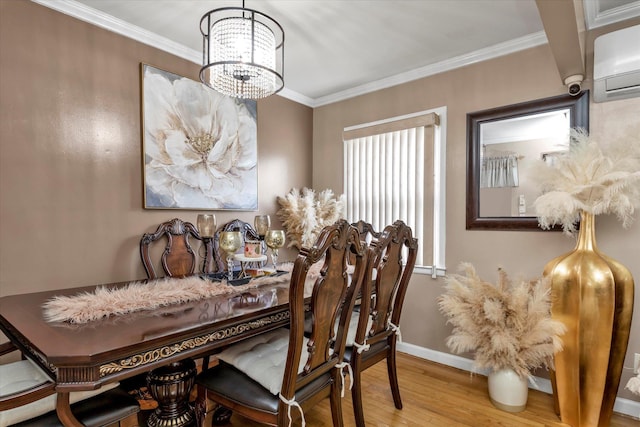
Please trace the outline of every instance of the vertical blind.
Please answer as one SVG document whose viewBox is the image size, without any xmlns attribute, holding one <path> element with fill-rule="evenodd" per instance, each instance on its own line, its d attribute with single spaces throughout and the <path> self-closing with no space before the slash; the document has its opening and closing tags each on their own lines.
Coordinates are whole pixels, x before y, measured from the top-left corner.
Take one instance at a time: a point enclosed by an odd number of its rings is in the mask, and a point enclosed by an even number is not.
<svg viewBox="0 0 640 427">
<path fill-rule="evenodd" d="M 345 191 L 347 202 L 347 217 L 351 223 L 361 219 L 371 223 L 376 230 L 381 230 L 399 218 L 412 228 L 414 236 L 419 239 L 417 265 L 424 265 L 424 246 L 429 247 L 430 242 L 425 242 L 424 226 L 431 221 L 425 221 L 425 206 L 431 206 L 425 200 L 425 125 L 437 124 L 437 115 L 430 113 L 425 116 L 344 132 L 344 160 Z"/>
</svg>

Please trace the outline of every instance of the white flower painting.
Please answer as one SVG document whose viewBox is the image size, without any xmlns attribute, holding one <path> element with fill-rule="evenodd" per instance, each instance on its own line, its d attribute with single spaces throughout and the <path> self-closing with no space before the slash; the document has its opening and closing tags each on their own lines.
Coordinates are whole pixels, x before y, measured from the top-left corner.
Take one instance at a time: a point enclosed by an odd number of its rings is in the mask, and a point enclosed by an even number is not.
<svg viewBox="0 0 640 427">
<path fill-rule="evenodd" d="M 222 95 L 200 83 L 147 65 L 142 63 L 143 107 L 144 185 L 144 208 L 169 209 L 210 209 L 257 210 L 257 143 L 256 100 L 240 100 Z"/>
</svg>

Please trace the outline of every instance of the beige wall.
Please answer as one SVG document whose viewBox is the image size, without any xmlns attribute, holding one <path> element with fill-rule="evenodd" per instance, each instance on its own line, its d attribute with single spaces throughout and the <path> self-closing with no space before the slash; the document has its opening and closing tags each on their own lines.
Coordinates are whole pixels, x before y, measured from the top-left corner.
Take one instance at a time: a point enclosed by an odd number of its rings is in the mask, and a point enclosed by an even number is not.
<svg viewBox="0 0 640 427">
<path fill-rule="evenodd" d="M 342 165 L 342 132 L 345 127 L 443 106 L 447 106 L 446 189 L 446 264 L 448 271 L 454 272 L 461 261 L 468 261 L 475 265 L 480 275 L 489 280 L 495 280 L 498 266 L 502 266 L 514 276 L 534 277 L 540 275 L 547 261 L 572 249 L 576 241 L 556 232 L 530 232 L 465 230 L 466 154 L 466 113 L 565 93 L 550 48 L 545 45 L 451 71 L 315 109 L 313 132 L 313 184 L 315 188 L 330 188 L 340 193 L 343 187 L 341 170 L 329 165 Z M 432 280 L 430 276 L 414 274 L 405 303 L 401 327 L 404 342 L 448 353 L 445 340 L 451 331 L 437 307 L 437 297 L 442 294 L 443 279 Z M 599 217 L 597 221 L 597 236 L 600 249 L 627 266 L 640 282 L 640 218 L 626 231 L 613 217 Z M 640 98 L 591 105 L 591 129 L 593 134 L 602 135 L 613 129 L 624 129 L 628 123 L 640 123 Z M 625 367 L 633 367 L 633 352 L 640 353 L 640 290 L 636 290 L 635 313 Z M 621 390 L 633 371 L 625 369 L 622 376 Z M 619 396 L 637 400 L 629 391 L 620 391 Z"/>
<path fill-rule="evenodd" d="M 1 0 L 0 8 L 0 295 L 144 278 L 138 246 L 142 233 L 153 231 L 160 222 L 176 217 L 196 223 L 197 210 L 143 210 L 140 107 L 140 62 L 198 80 L 199 67 L 195 64 L 27 1 Z M 259 213 L 276 213 L 276 196 L 283 195 L 294 186 L 311 186 L 312 109 L 275 95 L 258 103 Z M 217 211 L 219 225 L 236 217 L 252 223 L 257 212 Z"/>
</svg>

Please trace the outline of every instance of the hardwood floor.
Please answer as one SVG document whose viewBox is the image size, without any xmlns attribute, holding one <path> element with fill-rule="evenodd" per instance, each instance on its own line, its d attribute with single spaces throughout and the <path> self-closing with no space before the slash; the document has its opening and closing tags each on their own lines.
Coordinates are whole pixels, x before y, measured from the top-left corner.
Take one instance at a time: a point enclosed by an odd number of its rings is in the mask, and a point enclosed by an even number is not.
<svg viewBox="0 0 640 427">
<path fill-rule="evenodd" d="M 526 411 L 518 413 L 510 413 L 499 410 L 490 403 L 487 392 L 486 377 L 478 375 L 471 376 L 468 372 L 423 360 L 403 353 L 398 353 L 398 374 L 404 408 L 400 411 L 395 409 L 389 389 L 385 362 L 379 363 L 363 373 L 364 395 L 364 407 L 367 425 L 373 427 L 420 426 L 447 427 L 458 426 L 481 427 L 518 427 L 523 426 L 540 427 L 544 426 L 557 427 L 565 426 L 553 412 L 552 396 L 541 392 L 530 390 Z M 332 426 L 328 399 L 305 413 L 306 425 L 310 427 Z M 640 427 L 640 420 L 614 413 L 609 427 Z M 347 391 L 342 403 L 345 427 L 353 427 L 355 423 L 353 418 L 351 396 Z M 229 425 L 235 427 L 252 427 L 261 425 L 234 414 Z M 299 422 L 293 425 L 299 426 Z"/>
</svg>

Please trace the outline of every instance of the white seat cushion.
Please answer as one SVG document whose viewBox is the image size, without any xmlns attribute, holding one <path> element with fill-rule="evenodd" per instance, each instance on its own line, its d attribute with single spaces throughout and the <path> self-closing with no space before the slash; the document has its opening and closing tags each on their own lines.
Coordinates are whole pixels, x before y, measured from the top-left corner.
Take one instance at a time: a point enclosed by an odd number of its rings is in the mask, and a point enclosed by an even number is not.
<svg viewBox="0 0 640 427">
<path fill-rule="evenodd" d="M 52 381 L 37 365 L 29 360 L 23 360 L 1 365 L 0 366 L 0 396 L 3 397 Z M 33 418 L 56 409 L 56 394 L 54 394 L 19 407 L 3 411 L 0 411 L 0 427 L 5 427 L 9 425 Z M 118 386 L 118 383 L 112 383 L 104 386 L 100 389 L 88 391 L 70 393 L 70 402 L 73 403 L 96 395 Z"/>
<path fill-rule="evenodd" d="M 346 340 L 346 347 L 352 347 L 355 341 L 355 336 L 356 336 L 359 319 L 360 313 L 359 311 L 354 311 L 351 315 Z M 372 324 L 372 319 L 369 315 L 367 327 L 367 331 L 371 330 Z M 336 328 L 337 326 L 338 319 L 336 322 Z"/>
<path fill-rule="evenodd" d="M 280 328 L 238 343 L 217 354 L 218 359 L 222 360 L 238 369 L 270 391 L 273 395 L 277 395 L 281 390 L 289 344 L 289 330 L 285 328 Z M 298 372 L 301 373 L 308 358 L 307 344 L 309 339 L 304 338 Z"/>
</svg>

